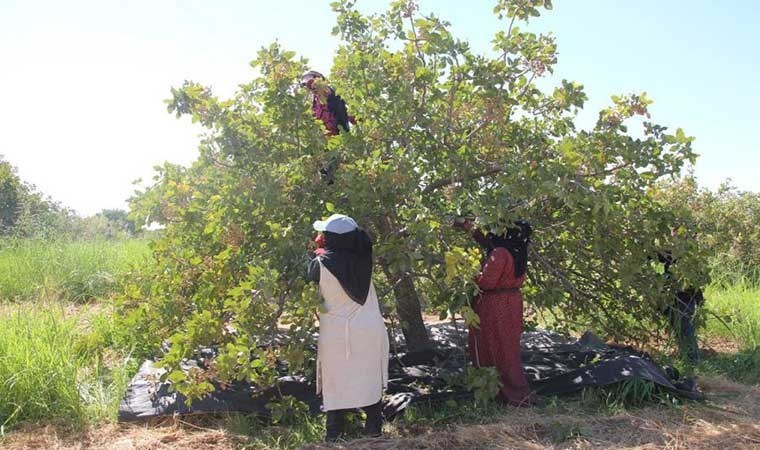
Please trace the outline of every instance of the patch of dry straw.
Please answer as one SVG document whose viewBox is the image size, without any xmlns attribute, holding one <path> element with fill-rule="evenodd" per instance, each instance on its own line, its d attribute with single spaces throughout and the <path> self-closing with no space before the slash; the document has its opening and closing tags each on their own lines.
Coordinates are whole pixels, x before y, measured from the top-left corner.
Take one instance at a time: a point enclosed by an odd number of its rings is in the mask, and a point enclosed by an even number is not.
<svg viewBox="0 0 760 450">
<path fill-rule="evenodd" d="M 434 427 L 400 423 L 387 426 L 387 438 L 358 440 L 335 444 L 315 444 L 304 446 L 305 450 L 347 449 L 356 450 L 470 450 L 523 449 L 527 450 L 570 449 L 624 449 L 709 450 L 760 449 L 760 386 L 749 386 L 733 382 L 721 377 L 712 377 L 699 380 L 710 401 L 704 404 L 691 403 L 675 408 L 655 406 L 608 415 L 576 411 L 553 413 L 544 408 L 532 409 L 509 409 L 507 415 L 492 423 L 477 425 L 453 425 Z M 0 442 L 0 448 L 11 450 L 31 449 L 68 450 L 102 449 L 107 450 L 166 450 L 173 449 L 202 450 L 262 449 L 247 437 L 233 434 L 226 430 L 223 422 L 199 425 L 175 420 L 158 425 L 107 425 L 75 433 L 64 433 L 52 426 L 29 428 L 13 433 Z"/>
</svg>

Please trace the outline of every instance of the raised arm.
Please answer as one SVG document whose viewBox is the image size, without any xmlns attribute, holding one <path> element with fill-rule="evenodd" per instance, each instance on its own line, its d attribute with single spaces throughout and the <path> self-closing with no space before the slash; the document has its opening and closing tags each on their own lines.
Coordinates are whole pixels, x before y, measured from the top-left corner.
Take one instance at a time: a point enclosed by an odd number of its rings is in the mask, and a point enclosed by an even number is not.
<svg viewBox="0 0 760 450">
<path fill-rule="evenodd" d="M 473 238 L 481 247 L 485 248 L 489 248 L 491 244 L 489 239 L 478 229 L 473 228 L 470 232 Z"/>
</svg>

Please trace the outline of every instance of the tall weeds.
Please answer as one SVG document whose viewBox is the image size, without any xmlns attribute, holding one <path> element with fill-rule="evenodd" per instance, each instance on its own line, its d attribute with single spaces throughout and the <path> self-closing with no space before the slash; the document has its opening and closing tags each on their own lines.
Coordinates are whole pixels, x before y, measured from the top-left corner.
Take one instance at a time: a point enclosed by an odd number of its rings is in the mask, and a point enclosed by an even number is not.
<svg viewBox="0 0 760 450">
<path fill-rule="evenodd" d="M 142 263 L 149 254 L 148 243 L 142 240 L 111 241 L 105 240 L 79 241 L 5 240 L 0 242 L 0 299 L 20 301 L 41 298 L 52 298 L 78 302 L 84 302 L 94 298 L 107 296 L 115 289 L 117 276 L 131 266 Z"/>
<path fill-rule="evenodd" d="M 80 325 L 81 317 L 75 316 L 66 317 L 63 307 L 55 304 L 29 303 L 0 306 L 0 427 L 8 429 L 21 422 L 55 422 L 73 426 L 113 418 L 128 377 L 125 359 L 113 352 L 111 364 L 105 365 L 101 347 L 88 345 L 92 333 L 103 333 L 99 330 L 84 331 Z"/>
<path fill-rule="evenodd" d="M 742 350 L 760 349 L 760 284 L 751 283 L 748 279 L 740 278 L 729 284 L 714 284 L 707 289 L 705 295 L 705 307 L 707 312 L 706 325 L 708 332 L 734 339 Z"/>
</svg>

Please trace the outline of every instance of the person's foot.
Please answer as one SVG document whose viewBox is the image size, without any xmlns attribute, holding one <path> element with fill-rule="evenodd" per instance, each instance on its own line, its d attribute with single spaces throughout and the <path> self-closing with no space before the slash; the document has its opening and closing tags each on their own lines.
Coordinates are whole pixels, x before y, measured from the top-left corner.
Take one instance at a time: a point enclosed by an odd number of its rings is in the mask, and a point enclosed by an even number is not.
<svg viewBox="0 0 760 450">
<path fill-rule="evenodd" d="M 342 434 L 333 435 L 329 434 L 325 434 L 325 442 L 332 443 L 342 441 L 344 437 Z"/>
<path fill-rule="evenodd" d="M 376 438 L 382 436 L 382 407 L 380 403 L 375 404 L 363 409 L 366 411 L 366 420 L 364 429 L 362 434 L 366 437 Z"/>
<path fill-rule="evenodd" d="M 335 442 L 343 439 L 345 432 L 345 414 L 343 410 L 336 410 L 334 411 L 328 411 L 326 415 L 326 427 L 325 442 Z"/>
</svg>

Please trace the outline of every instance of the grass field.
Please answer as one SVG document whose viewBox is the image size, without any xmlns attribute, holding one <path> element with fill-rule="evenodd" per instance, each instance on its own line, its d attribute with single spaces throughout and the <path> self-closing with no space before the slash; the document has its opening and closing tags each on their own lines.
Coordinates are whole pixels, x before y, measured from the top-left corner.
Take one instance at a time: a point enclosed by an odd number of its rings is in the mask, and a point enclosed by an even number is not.
<svg viewBox="0 0 760 450">
<path fill-rule="evenodd" d="M 50 421 L 76 427 L 86 424 L 113 420 L 119 402 L 128 381 L 130 362 L 123 353 L 106 347 L 109 332 L 106 311 L 88 312 L 73 310 L 60 302 L 30 302 L 9 304 L 0 307 L 0 426 L 3 430 L 25 422 Z"/>
<path fill-rule="evenodd" d="M 34 300 L 41 298 L 50 298 L 76 302 L 83 302 L 95 298 L 107 296 L 112 289 L 117 275 L 131 266 L 141 264 L 149 254 L 148 242 L 143 240 L 107 241 L 108 240 L 47 242 L 36 240 L 0 241 L 0 298 L 7 301 Z"/>
<path fill-rule="evenodd" d="M 709 287 L 704 294 L 706 299 L 703 313 L 705 324 L 702 334 L 706 340 L 714 339 L 729 343 L 729 349 L 718 349 L 717 353 L 709 355 L 698 366 L 698 373 L 713 374 L 724 374 L 731 379 L 752 384 L 760 384 L 760 286 L 754 285 L 743 279 L 738 279 L 732 284 L 715 284 Z"/>
<path fill-rule="evenodd" d="M 707 313 L 706 322 L 706 333 L 718 335 L 735 340 L 742 350 L 760 348 L 760 287 L 751 285 L 747 282 L 741 280 L 735 284 L 726 286 L 712 285 L 705 291 Z"/>
<path fill-rule="evenodd" d="M 126 271 L 145 260 L 149 253 L 148 242 L 143 240 L 107 241 L 44 242 L 32 241 L 0 241 L 0 430 L 7 430 L 19 424 L 42 421 L 75 426 L 113 420 L 133 362 L 127 359 L 129 349 L 118 349 L 113 345 L 114 327 L 107 299 L 116 286 L 116 280 Z M 82 304 L 94 299 L 101 299 L 90 305 Z"/>
</svg>

